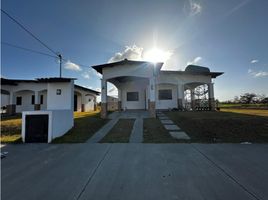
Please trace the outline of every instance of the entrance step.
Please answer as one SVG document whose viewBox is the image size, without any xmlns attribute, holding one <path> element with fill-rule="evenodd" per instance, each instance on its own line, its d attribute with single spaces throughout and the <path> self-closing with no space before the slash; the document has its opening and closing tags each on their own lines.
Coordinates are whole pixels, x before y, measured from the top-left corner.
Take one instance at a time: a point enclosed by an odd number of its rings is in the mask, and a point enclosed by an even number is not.
<svg viewBox="0 0 268 200">
<path fill-rule="evenodd" d="M 174 124 L 173 121 L 168 119 L 169 120 L 160 120 L 162 124 Z"/>
</svg>

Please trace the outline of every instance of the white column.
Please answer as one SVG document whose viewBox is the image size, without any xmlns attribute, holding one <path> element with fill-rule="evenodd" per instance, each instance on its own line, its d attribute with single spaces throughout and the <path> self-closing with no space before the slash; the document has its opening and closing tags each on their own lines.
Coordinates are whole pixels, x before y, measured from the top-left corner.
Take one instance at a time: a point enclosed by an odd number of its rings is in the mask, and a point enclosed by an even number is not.
<svg viewBox="0 0 268 200">
<path fill-rule="evenodd" d="M 214 93 L 214 83 L 208 83 L 208 87 L 209 99 L 209 104 L 210 110 L 215 110 L 216 106 L 215 104 Z"/>
<path fill-rule="evenodd" d="M 15 104 L 13 102 L 14 94 L 11 90 L 9 97 L 9 103 L 10 105 Z"/>
<path fill-rule="evenodd" d="M 151 77 L 149 83 L 149 99 L 150 97 L 149 106 L 148 104 L 149 108 L 150 116 L 152 117 L 156 117 L 156 107 L 155 109 L 156 103 L 155 104 L 156 98 L 156 92 L 155 77 Z"/>
<path fill-rule="evenodd" d="M 35 100 L 34 104 L 39 104 L 39 98 L 38 91 L 35 91 L 35 99 L 33 100 Z"/>
<path fill-rule="evenodd" d="M 155 95 L 156 91 L 155 84 L 155 77 L 151 77 L 150 79 L 149 94 L 150 102 L 155 102 Z"/>
<path fill-rule="evenodd" d="M 106 79 L 102 79 L 101 82 L 101 118 L 105 118 L 103 119 L 107 118 L 107 81 Z"/>
<path fill-rule="evenodd" d="M 208 86 L 209 98 L 212 99 L 213 98 L 214 100 L 214 83 L 209 83 Z"/>
<path fill-rule="evenodd" d="M 194 88 L 190 90 L 191 92 L 191 104 L 192 110 L 195 110 L 195 88 Z"/>
<path fill-rule="evenodd" d="M 177 102 L 178 106 L 178 109 L 182 110 L 183 109 L 184 95 L 184 85 L 179 83 L 178 84 L 177 90 L 178 96 Z"/>
<path fill-rule="evenodd" d="M 121 89 L 118 88 L 118 101 L 122 101 L 122 93 Z"/>
<path fill-rule="evenodd" d="M 106 79 L 102 79 L 101 82 L 101 102 L 103 103 L 107 103 L 107 80 Z"/>
</svg>

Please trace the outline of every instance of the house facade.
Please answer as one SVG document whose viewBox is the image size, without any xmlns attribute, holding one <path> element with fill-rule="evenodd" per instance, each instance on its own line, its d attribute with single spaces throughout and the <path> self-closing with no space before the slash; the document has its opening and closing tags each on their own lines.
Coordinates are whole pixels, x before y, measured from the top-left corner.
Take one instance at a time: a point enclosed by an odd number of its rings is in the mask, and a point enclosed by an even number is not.
<svg viewBox="0 0 268 200">
<path fill-rule="evenodd" d="M 202 85 L 206 85 L 208 96 L 207 100 L 209 109 L 214 111 L 215 107 L 214 88 L 212 80 L 224 72 L 210 72 L 209 68 L 192 65 L 186 67 L 185 71 L 167 71 L 161 70 L 163 63 L 156 63 L 141 61 L 133 61 L 125 59 L 121 61 L 117 62 L 100 65 L 92 66 L 98 73 L 102 74 L 101 97 L 101 114 L 102 118 L 107 118 L 107 105 L 108 101 L 107 94 L 107 82 L 114 84 L 118 90 L 118 110 L 128 110 L 137 109 L 148 110 L 151 116 L 155 118 L 157 109 L 176 109 L 183 110 L 187 108 L 192 110 L 196 110 L 196 88 Z M 190 108 L 189 107 L 185 99 L 187 90 L 190 94 Z"/>
<path fill-rule="evenodd" d="M 20 113 L 24 111 L 45 110 L 49 110 L 48 106 L 49 102 L 54 102 L 58 99 L 49 98 L 49 92 L 52 86 L 51 82 L 52 83 L 56 83 L 59 87 L 64 84 L 66 80 L 63 78 L 60 79 L 58 78 L 40 79 L 30 80 L 20 80 L 1 78 L 1 109 L 5 108 L 7 114 Z M 74 111 L 82 112 L 96 110 L 96 97 L 101 93 L 78 85 L 74 85 L 74 93 L 73 104 L 72 106 Z M 63 102 L 58 102 L 58 109 L 64 108 L 64 106 L 67 106 L 64 100 L 70 97 L 66 97 L 62 98 Z M 63 95 L 68 94 L 69 91 L 56 91 Z"/>
</svg>

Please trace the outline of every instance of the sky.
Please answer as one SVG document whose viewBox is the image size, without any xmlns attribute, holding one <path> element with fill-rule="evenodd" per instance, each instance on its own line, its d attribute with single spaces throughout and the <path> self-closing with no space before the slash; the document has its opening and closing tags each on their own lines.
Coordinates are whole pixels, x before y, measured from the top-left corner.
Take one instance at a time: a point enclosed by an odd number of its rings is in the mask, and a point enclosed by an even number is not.
<svg viewBox="0 0 268 200">
<path fill-rule="evenodd" d="M 228 100 L 247 92 L 251 92 L 268 95 L 268 14 L 267 10 L 268 4 L 267 0 L 148 0 L 112 0 L 108 1 L 100 0 L 95 1 L 91 0 L 1 0 L 1 8 L 20 22 L 53 50 L 63 55 L 65 61 L 63 65 L 63 76 L 78 78 L 75 83 L 92 89 L 99 90 L 101 76 L 94 71 L 91 66 L 120 60 L 126 58 L 136 60 L 144 60 L 152 48 L 157 48 L 163 51 L 165 59 L 164 70 L 184 70 L 188 63 L 209 67 L 211 71 L 224 72 L 224 74 L 214 80 L 215 86 L 215 98 L 222 100 Z M 1 12 L 1 77 L 17 79 L 31 79 L 43 77 L 54 77 L 59 76 L 59 64 L 58 59 L 43 55 L 22 50 L 6 45 L 6 43 L 49 54 L 53 54 L 29 35 Z M 109 90 L 112 95 L 116 90 L 109 86 Z"/>
</svg>

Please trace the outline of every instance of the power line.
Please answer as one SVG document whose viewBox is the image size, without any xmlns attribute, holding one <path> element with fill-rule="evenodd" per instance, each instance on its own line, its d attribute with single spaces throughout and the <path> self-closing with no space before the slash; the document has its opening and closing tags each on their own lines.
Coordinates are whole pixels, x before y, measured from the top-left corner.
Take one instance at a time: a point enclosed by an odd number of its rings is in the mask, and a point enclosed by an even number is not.
<svg viewBox="0 0 268 200">
<path fill-rule="evenodd" d="M 13 21 L 18 25 L 25 31 L 29 34 L 40 43 L 54 54 L 57 56 L 58 56 L 58 53 L 50 48 L 50 47 L 43 42 L 36 36 L 31 32 L 24 26 L 14 18 L 5 11 L 2 9 L 0 10 Z"/>
<path fill-rule="evenodd" d="M 15 48 L 26 51 L 39 54 L 55 58 L 58 58 L 58 56 L 56 56 L 42 52 L 27 48 L 26 48 L 19 46 L 9 43 L 5 42 L 1 42 L 1 44 Z"/>
<path fill-rule="evenodd" d="M 1 42 L 2 45 L 4 45 L 18 49 L 33 53 L 35 53 L 50 57 L 59 59 L 59 55 L 57 56 L 56 56 L 42 52 L 27 48 L 13 44 L 6 42 Z M 81 63 L 72 62 L 80 66 L 81 67 L 90 68 L 90 65 L 80 64 Z M 67 62 L 70 60 L 63 58 L 62 57 L 62 61 Z"/>
</svg>

